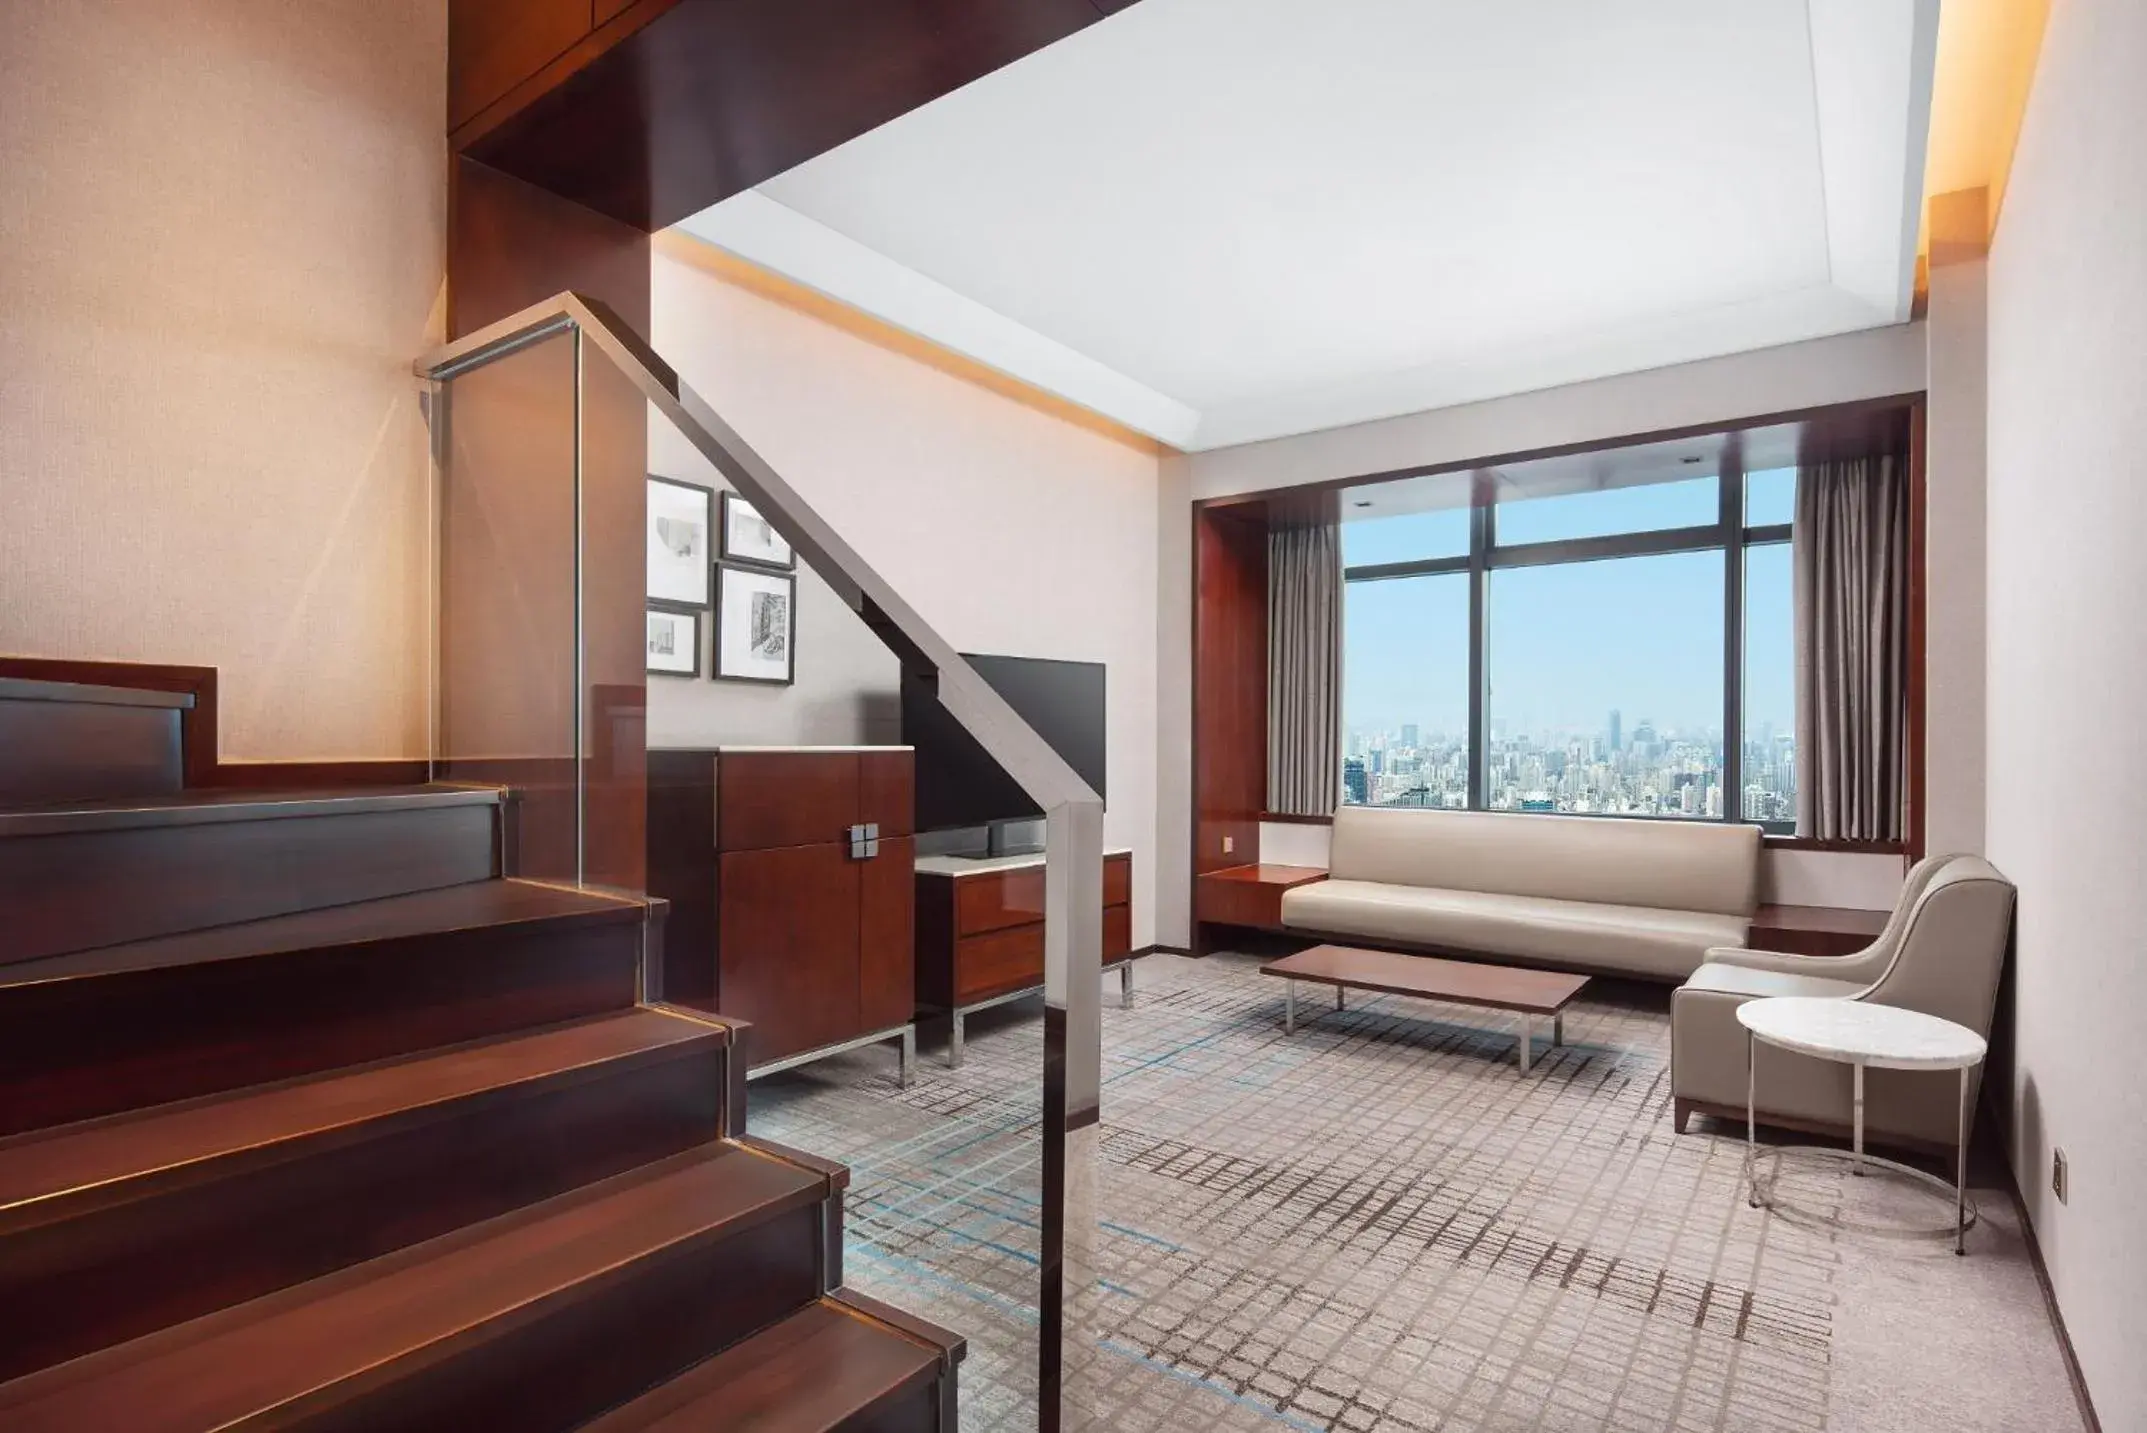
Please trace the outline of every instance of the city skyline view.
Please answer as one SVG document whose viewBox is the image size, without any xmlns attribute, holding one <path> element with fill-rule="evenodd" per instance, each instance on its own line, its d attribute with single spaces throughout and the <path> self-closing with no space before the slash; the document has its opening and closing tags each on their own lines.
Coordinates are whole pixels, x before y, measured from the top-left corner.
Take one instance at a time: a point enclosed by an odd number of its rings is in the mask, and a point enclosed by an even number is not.
<svg viewBox="0 0 2147 1433">
<path fill-rule="evenodd" d="M 1794 678 L 1790 547 L 1776 542 L 1725 552 L 1713 549 L 1495 569 L 1485 577 L 1485 783 L 1488 808 L 1721 818 L 1729 807 L 1723 784 L 1724 604 L 1727 561 L 1745 561 L 1742 770 L 1745 819 L 1783 823 L 1795 817 Z M 1346 583 L 1343 695 L 1345 799 L 1379 805 L 1466 806 L 1468 783 L 1469 576 L 1462 572 Z M 1500 503 L 1499 539 L 1515 543 L 1702 525 L 1715 519 L 1716 481 L 1711 478 Z M 1466 552 L 1466 510 L 1452 510 L 1346 524 L 1345 563 L 1357 566 Z M 1753 525 L 1789 520 L 1789 485 L 1755 473 L 1749 499 Z"/>
</svg>

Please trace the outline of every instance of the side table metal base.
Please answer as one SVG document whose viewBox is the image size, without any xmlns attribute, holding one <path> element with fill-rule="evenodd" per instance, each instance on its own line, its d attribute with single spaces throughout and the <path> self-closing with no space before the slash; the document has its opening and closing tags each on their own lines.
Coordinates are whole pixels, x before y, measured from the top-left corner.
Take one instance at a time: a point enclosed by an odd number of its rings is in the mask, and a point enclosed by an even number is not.
<svg viewBox="0 0 2147 1433">
<path fill-rule="evenodd" d="M 1767 1147 L 1754 1155 L 1747 1173 L 1749 1206 L 1798 1215 L 1864 1233 L 1897 1237 L 1955 1234 L 1956 1254 L 1965 1254 L 1964 1234 L 1979 1222 L 1978 1202 L 1947 1181 L 1918 1168 L 1884 1157 L 1835 1147 L 1798 1144 Z M 1776 1198 L 1775 1187 L 1779 1179 L 1783 1154 L 1849 1163 L 1857 1174 L 1867 1169 L 1888 1171 L 1917 1182 L 1951 1203 L 1956 1203 L 1957 1219 L 1945 1225 L 1902 1227 L 1850 1220 L 1807 1212 Z M 1758 1165 L 1765 1160 L 1774 1166 L 1763 1174 Z"/>
</svg>

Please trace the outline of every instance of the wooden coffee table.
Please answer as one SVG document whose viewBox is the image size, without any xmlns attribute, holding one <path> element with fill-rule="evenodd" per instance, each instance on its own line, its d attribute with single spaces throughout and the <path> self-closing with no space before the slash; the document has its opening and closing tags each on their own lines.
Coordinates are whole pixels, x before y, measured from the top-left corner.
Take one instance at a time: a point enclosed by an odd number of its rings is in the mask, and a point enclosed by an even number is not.
<svg viewBox="0 0 2147 1433">
<path fill-rule="evenodd" d="M 1324 944 L 1264 965 L 1259 973 L 1287 980 L 1284 1033 L 1294 1033 L 1296 1018 L 1295 983 L 1301 981 L 1335 987 L 1336 1010 L 1344 1008 L 1344 990 L 1358 989 L 1519 1013 L 1521 1018 L 1517 1060 L 1522 1073 L 1531 1069 L 1533 1024 L 1537 1016 L 1551 1018 L 1553 1046 L 1563 1045 L 1562 1012 L 1590 983 L 1585 976 Z"/>
</svg>

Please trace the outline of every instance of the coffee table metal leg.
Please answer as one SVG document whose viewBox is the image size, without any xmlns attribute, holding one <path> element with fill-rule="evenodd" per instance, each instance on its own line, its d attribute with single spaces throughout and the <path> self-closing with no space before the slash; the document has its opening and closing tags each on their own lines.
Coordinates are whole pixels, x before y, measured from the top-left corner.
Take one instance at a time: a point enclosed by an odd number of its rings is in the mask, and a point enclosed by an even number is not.
<svg viewBox="0 0 2147 1433">
<path fill-rule="evenodd" d="M 1284 1030 L 1286 1036 L 1294 1033 L 1295 1019 L 1295 980 L 1285 980 L 1285 1013 Z"/>
<path fill-rule="evenodd" d="M 1562 1047 L 1564 1043 L 1563 1038 L 1563 1016 L 1561 1011 L 1553 1016 L 1552 1042 L 1554 1046 Z"/>
<path fill-rule="evenodd" d="M 1342 1011 L 1345 1007 L 1345 994 L 1344 987 L 1338 985 L 1334 988 L 1335 1010 Z"/>
<path fill-rule="evenodd" d="M 1853 1064 L 1853 1105 L 1852 1146 L 1855 1157 L 1851 1172 L 1858 1177 L 1865 1173 L 1864 1156 L 1865 1066 L 1859 1062 Z"/>
<path fill-rule="evenodd" d="M 948 1055 L 948 1068 L 957 1069 L 962 1067 L 964 1056 L 964 1031 L 965 1017 L 959 1009 L 952 1013 Z"/>
<path fill-rule="evenodd" d="M 1121 1007 L 1125 1009 L 1133 1008 L 1133 962 L 1129 959 L 1120 966 Z"/>
<path fill-rule="evenodd" d="M 1520 1071 L 1525 1074 L 1531 1070 L 1533 1018 L 1525 1015 L 1520 1018 L 1518 1057 Z"/>
<path fill-rule="evenodd" d="M 899 1040 L 898 1065 L 898 1081 L 900 1088 L 909 1089 L 913 1082 L 913 1071 L 916 1059 L 916 1034 L 915 1025 L 911 1024 L 902 1029 Z"/>
<path fill-rule="evenodd" d="M 1965 1187 L 1966 1158 L 1969 1130 L 1969 1079 L 1970 1067 L 1963 1067 L 1960 1072 L 1960 1092 L 1957 1137 L 1956 1170 L 1956 1255 L 1965 1255 L 1965 1230 L 1966 1226 Z"/>
<path fill-rule="evenodd" d="M 1744 1170 L 1747 1187 L 1749 1207 L 1759 1208 L 1759 1200 L 1756 1185 L 1755 1154 L 1756 1150 L 1756 1081 L 1754 1037 L 1747 1031 L 1747 1138 L 1745 1152 Z"/>
</svg>

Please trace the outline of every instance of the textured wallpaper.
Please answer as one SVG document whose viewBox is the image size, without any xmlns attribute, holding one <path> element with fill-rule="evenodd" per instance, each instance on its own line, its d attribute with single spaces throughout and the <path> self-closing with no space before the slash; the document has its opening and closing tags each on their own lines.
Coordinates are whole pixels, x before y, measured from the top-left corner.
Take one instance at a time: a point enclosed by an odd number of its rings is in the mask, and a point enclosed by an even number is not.
<svg viewBox="0 0 2147 1433">
<path fill-rule="evenodd" d="M 443 331 L 445 0 L 25 1 L 10 5 L 0 60 L 0 315 L 0 653 L 213 665 L 222 670 L 222 754 L 233 759 L 381 757 L 423 753 L 428 590 L 426 438 L 408 365 Z"/>
</svg>

